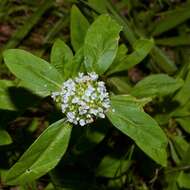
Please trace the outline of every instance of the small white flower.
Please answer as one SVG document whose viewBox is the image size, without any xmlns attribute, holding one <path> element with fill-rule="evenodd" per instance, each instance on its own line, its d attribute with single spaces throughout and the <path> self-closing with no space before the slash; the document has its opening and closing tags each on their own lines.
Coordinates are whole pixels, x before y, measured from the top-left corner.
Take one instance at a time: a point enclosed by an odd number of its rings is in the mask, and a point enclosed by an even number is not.
<svg viewBox="0 0 190 190">
<path fill-rule="evenodd" d="M 68 118 L 71 119 L 75 119 L 75 114 L 72 112 L 68 112 L 67 115 Z"/>
<path fill-rule="evenodd" d="M 86 102 L 90 102 L 90 96 L 85 94 L 82 96 L 82 99 Z"/>
<path fill-rule="evenodd" d="M 65 112 L 68 106 L 68 104 L 62 104 L 61 107 L 63 114 Z"/>
<path fill-rule="evenodd" d="M 89 85 L 85 92 L 85 96 L 91 96 L 91 95 L 95 90 L 95 88 L 94 88 L 90 85 Z"/>
<path fill-rule="evenodd" d="M 94 100 L 97 98 L 97 93 L 96 92 L 91 95 L 91 99 Z"/>
<path fill-rule="evenodd" d="M 83 74 L 85 73 L 79 73 L 78 76 L 73 79 L 69 79 L 63 83 L 62 87 L 60 92 L 53 92 L 51 96 L 57 103 L 59 103 L 63 113 L 66 115 L 68 121 L 76 125 L 84 126 L 85 125 L 91 123 L 95 120 L 96 117 L 105 118 L 105 112 L 111 107 L 110 104 L 109 94 L 107 92 L 105 84 L 103 81 L 98 81 L 98 76 L 95 72 L 91 72 L 86 75 Z"/>
<path fill-rule="evenodd" d="M 94 115 L 97 116 L 98 112 L 98 110 L 96 109 L 90 109 L 89 113 Z"/>
<path fill-rule="evenodd" d="M 86 124 L 84 119 L 81 119 L 79 122 L 80 125 L 83 126 Z"/>
<path fill-rule="evenodd" d="M 91 80 L 96 81 L 98 79 L 98 75 L 94 72 L 90 72 L 92 73 L 88 73 L 91 78 Z"/>
<path fill-rule="evenodd" d="M 54 100 L 60 95 L 60 92 L 53 92 L 51 96 Z"/>
<path fill-rule="evenodd" d="M 83 107 L 79 107 L 79 114 L 82 115 L 86 114 L 87 113 L 87 109 L 86 109 Z"/>
<path fill-rule="evenodd" d="M 99 112 L 103 112 L 104 111 L 103 108 L 100 107 L 99 106 L 97 111 Z"/>
<path fill-rule="evenodd" d="M 104 102 L 103 101 L 102 106 L 107 109 L 110 107 L 110 103 Z"/>
<path fill-rule="evenodd" d="M 74 97 L 72 100 L 72 103 L 77 103 L 75 104 L 79 103 L 80 99 L 78 97 Z"/>
<path fill-rule="evenodd" d="M 83 75 L 82 82 L 86 82 L 92 79 L 87 75 L 85 75 L 84 77 Z"/>
<path fill-rule="evenodd" d="M 101 118 L 105 118 L 105 114 L 103 113 L 99 113 L 99 117 Z"/>
</svg>

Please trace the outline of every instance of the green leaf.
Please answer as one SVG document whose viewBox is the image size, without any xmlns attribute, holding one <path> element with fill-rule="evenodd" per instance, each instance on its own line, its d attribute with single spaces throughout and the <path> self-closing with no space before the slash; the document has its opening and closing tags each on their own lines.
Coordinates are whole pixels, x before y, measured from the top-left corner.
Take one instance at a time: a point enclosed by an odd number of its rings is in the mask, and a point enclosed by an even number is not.
<svg viewBox="0 0 190 190">
<path fill-rule="evenodd" d="M 134 52 L 132 54 L 128 55 L 127 60 L 128 64 L 126 64 L 126 69 L 128 69 L 134 66 L 139 63 L 149 54 L 152 49 L 154 45 L 154 43 L 153 39 L 147 40 L 149 39 L 141 39 L 137 41 L 136 41 L 133 46 L 134 50 Z"/>
<path fill-rule="evenodd" d="M 190 45 L 190 36 L 187 34 L 182 34 L 184 35 L 174 36 L 176 37 L 171 37 L 163 38 L 155 39 L 156 44 L 164 46 L 169 46 L 173 47 L 186 45 Z"/>
<path fill-rule="evenodd" d="M 101 161 L 96 170 L 96 176 L 100 176 L 109 178 L 113 178 L 113 180 L 117 178 L 117 179 L 121 179 L 117 177 L 122 177 L 125 172 L 126 174 L 133 162 L 132 158 L 134 150 L 135 145 L 133 145 L 128 149 L 127 154 L 125 151 L 125 155 L 118 155 L 118 152 L 113 153 L 105 156 Z"/>
<path fill-rule="evenodd" d="M 13 74 L 15 74 L 19 79 L 23 80 L 27 87 L 34 91 L 39 92 L 37 93 L 46 96 L 48 95 L 53 91 L 59 90 L 63 81 L 62 77 L 59 73 L 54 67 L 44 60 L 35 56 L 30 53 L 23 50 L 17 49 L 9 49 L 11 50 L 7 50 L 3 53 L 5 62 L 7 66 Z"/>
<path fill-rule="evenodd" d="M 73 67 L 71 65 L 71 61 L 73 57 L 73 54 L 71 50 L 66 44 L 65 42 L 59 39 L 57 39 L 53 45 L 51 53 L 51 62 L 64 78 L 67 78 L 69 67 Z"/>
<path fill-rule="evenodd" d="M 84 63 L 84 52 L 83 47 L 79 49 L 76 53 L 72 60 L 71 67 L 73 68 L 70 68 L 70 72 L 68 71 L 69 72 L 71 77 L 77 76 L 76 75 L 80 72 L 85 72 Z"/>
<path fill-rule="evenodd" d="M 179 173 L 178 171 L 169 172 L 168 173 L 166 169 L 165 175 L 166 177 L 165 176 L 166 180 L 167 186 L 164 190 L 180 190 L 177 183 L 177 180 Z"/>
<path fill-rule="evenodd" d="M 106 1 L 104 0 L 99 1 L 95 0 L 88 0 L 89 5 L 95 10 L 102 14 L 107 12 L 106 5 Z"/>
<path fill-rule="evenodd" d="M 99 74 L 103 74 L 109 67 L 112 63 L 116 55 L 118 47 L 119 33 L 121 30 L 121 26 L 107 14 L 106 14 L 99 16 L 95 21 L 89 28 L 86 35 L 85 39 L 84 46 L 85 64 L 87 71 L 94 71 L 98 73 Z"/>
<path fill-rule="evenodd" d="M 38 138 L 29 148 L 18 161 L 8 172 L 5 178 L 5 182 L 10 185 L 22 184 L 30 182 L 40 177 L 45 174 L 56 166 L 59 161 L 66 151 L 69 141 L 72 128 L 70 124 L 66 123 L 63 119 L 54 123 L 45 130 Z"/>
<path fill-rule="evenodd" d="M 3 145 L 7 145 L 12 143 L 12 140 L 10 136 L 7 131 L 0 129 L 0 146 Z"/>
<path fill-rule="evenodd" d="M 111 178 L 120 176 L 125 172 L 126 172 L 128 168 L 129 168 L 131 163 L 130 160 L 126 160 L 113 157 L 109 156 L 105 156 L 102 160 L 96 171 L 96 175 L 99 176 L 101 176 Z"/>
<path fill-rule="evenodd" d="M 171 118 L 172 117 L 178 118 L 185 117 L 189 117 L 190 113 L 190 108 L 189 110 L 190 106 L 190 102 L 188 101 L 185 105 L 181 106 L 178 105 L 175 109 L 171 110 L 173 111 L 169 113 L 171 114 L 169 114 Z M 176 102 L 175 99 L 174 102 Z"/>
<path fill-rule="evenodd" d="M 129 81 L 128 77 L 109 77 L 106 82 L 107 82 L 107 83 L 111 89 L 111 91 L 112 91 L 116 94 L 126 94 L 130 92 L 131 86 L 129 83 Z"/>
<path fill-rule="evenodd" d="M 190 18 L 190 13 L 189 8 L 190 10 L 190 4 L 186 4 L 185 6 L 176 8 L 175 10 L 169 11 L 162 14 L 162 18 L 157 22 L 155 22 L 154 29 L 152 33 L 153 36 L 158 35 L 171 29 L 182 23 L 188 19 Z"/>
<path fill-rule="evenodd" d="M 55 190 L 55 188 L 53 184 L 51 183 L 49 183 L 45 188 L 44 190 Z"/>
<path fill-rule="evenodd" d="M 108 74 L 111 74 L 116 72 L 120 72 L 126 70 L 127 70 L 141 62 L 150 52 L 153 46 L 154 46 L 154 42 L 151 38 L 151 40 L 144 39 L 140 39 L 135 42 L 133 48 L 134 48 L 134 52 L 129 55 L 124 54 L 124 47 L 123 49 L 121 45 L 119 49 L 118 48 L 118 52 L 115 59 L 108 72 Z"/>
<path fill-rule="evenodd" d="M 40 96 L 36 96 L 38 95 L 32 93 L 31 90 L 27 89 L 22 86 L 22 87 L 12 81 L 4 80 L 0 80 L 0 109 L 13 110 L 22 110 L 26 109 L 30 107 L 34 107 L 35 106 L 42 100 Z"/>
<path fill-rule="evenodd" d="M 131 103 L 125 102 L 118 104 L 118 101 L 115 102 L 112 98 L 111 101 L 113 110 L 115 111 L 108 111 L 107 115 L 109 119 L 115 127 L 134 140 L 137 145 L 149 156 L 155 161 L 160 164 L 164 166 L 166 166 L 167 160 L 167 155 L 166 151 L 167 139 L 164 133 L 158 125 L 155 120 L 154 120 L 148 115 L 142 111 L 141 110 L 141 106 L 137 105 L 135 104 L 137 103 Z"/>
<path fill-rule="evenodd" d="M 185 131 L 190 134 L 190 117 L 189 116 L 187 117 L 176 118 L 176 120 Z"/>
<path fill-rule="evenodd" d="M 183 86 L 176 94 L 173 99 L 173 100 L 178 102 L 182 105 L 184 105 L 188 103 L 190 99 L 190 92 L 189 94 L 190 88 L 190 72 L 188 73 Z"/>
<path fill-rule="evenodd" d="M 128 50 L 126 46 L 123 44 L 121 44 L 118 48 L 118 50 L 115 58 L 113 62 L 106 73 L 108 75 L 109 75 L 115 72 L 115 69 L 117 73 L 117 70 L 118 66 L 123 64 L 123 62 L 124 64 L 127 57 L 127 54 Z"/>
<path fill-rule="evenodd" d="M 183 85 L 183 81 L 180 79 L 175 79 L 165 74 L 155 74 L 147 77 L 142 80 L 135 85 L 131 92 L 132 95 L 138 97 L 149 97 L 160 96 L 164 96 L 170 94 L 174 92 L 178 89 Z"/>
<path fill-rule="evenodd" d="M 115 95 L 117 96 L 112 96 L 111 99 L 114 104 L 117 104 L 117 106 L 122 106 L 122 107 L 126 104 L 127 106 L 136 107 L 134 108 L 140 110 L 138 111 L 143 111 L 143 107 L 149 102 L 153 99 L 149 98 L 146 98 L 138 99 L 130 95 Z"/>
<path fill-rule="evenodd" d="M 92 126 L 87 126 L 83 129 L 79 129 L 79 130 L 75 128 L 75 130 L 73 130 L 73 134 L 75 134 L 75 136 L 73 135 L 74 137 L 72 138 L 76 140 L 73 142 L 71 142 L 75 144 L 75 146 L 73 147 L 75 151 L 75 154 L 84 154 L 84 152 L 88 152 L 98 145 L 98 144 L 102 142 L 102 141 L 105 137 L 108 131 L 108 129 L 106 125 L 104 125 L 103 121 L 97 121 L 92 128 Z M 88 154 L 87 155 L 88 157 Z"/>
<path fill-rule="evenodd" d="M 175 148 L 180 158 L 183 158 L 187 151 L 189 147 L 189 145 L 187 141 L 186 141 L 182 135 L 177 135 L 179 136 L 172 135 L 171 138 Z"/>
<path fill-rule="evenodd" d="M 156 64 L 154 65 L 157 66 L 164 72 L 168 74 L 172 74 L 176 72 L 177 70 L 177 68 L 174 61 L 167 55 L 165 51 L 161 49 L 156 46 L 155 45 L 152 49 L 151 53 L 150 54 L 154 60 Z"/>
<path fill-rule="evenodd" d="M 14 105 L 11 100 L 10 96 L 9 95 L 8 89 L 9 87 L 13 87 L 14 85 L 15 84 L 11 81 L 7 80 L 0 80 L 0 109 L 13 110 L 15 110 L 16 109 Z"/>
<path fill-rule="evenodd" d="M 77 7 L 78 6 L 73 5 L 71 11 L 71 23 L 70 27 L 71 33 L 71 42 L 73 47 L 75 51 L 79 50 L 83 45 L 85 36 L 88 28 L 89 28 L 89 23 L 88 21 L 80 11 Z"/>
<path fill-rule="evenodd" d="M 180 188 L 188 188 L 189 190 L 190 186 L 190 180 L 189 180 L 190 178 L 190 174 L 189 173 L 185 173 L 182 171 L 181 171 L 177 179 L 178 184 Z"/>
<path fill-rule="evenodd" d="M 190 164 L 190 146 L 189 143 L 185 153 L 182 158 L 181 165 L 183 166 L 187 166 L 185 165 L 189 166 Z"/>
</svg>

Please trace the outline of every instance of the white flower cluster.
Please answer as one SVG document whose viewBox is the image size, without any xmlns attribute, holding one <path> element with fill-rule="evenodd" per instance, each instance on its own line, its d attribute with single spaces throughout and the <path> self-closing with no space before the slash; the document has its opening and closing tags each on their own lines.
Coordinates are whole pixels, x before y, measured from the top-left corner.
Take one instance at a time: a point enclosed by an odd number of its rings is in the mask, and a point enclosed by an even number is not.
<svg viewBox="0 0 190 190">
<path fill-rule="evenodd" d="M 87 124 L 92 123 L 96 117 L 105 118 L 105 114 L 104 113 L 110 108 L 110 104 L 109 93 L 108 95 L 105 85 L 106 84 L 102 81 L 98 81 L 98 76 L 95 72 L 91 72 L 86 75 L 83 74 L 85 73 L 79 73 L 79 74 L 76 78 L 67 80 L 63 83 L 62 88 L 60 92 L 53 92 L 51 97 L 57 102 L 61 105 L 62 112 L 66 115 L 68 121 L 77 125 L 83 126 Z"/>
</svg>

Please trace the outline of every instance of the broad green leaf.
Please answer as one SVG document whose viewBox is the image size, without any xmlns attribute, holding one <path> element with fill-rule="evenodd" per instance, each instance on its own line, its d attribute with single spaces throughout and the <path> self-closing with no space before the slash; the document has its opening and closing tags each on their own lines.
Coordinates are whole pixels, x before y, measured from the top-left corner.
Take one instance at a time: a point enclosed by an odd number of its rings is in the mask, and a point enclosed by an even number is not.
<svg viewBox="0 0 190 190">
<path fill-rule="evenodd" d="M 120 177 L 129 170 L 129 169 L 132 164 L 132 158 L 134 150 L 135 145 L 133 145 L 128 149 L 127 154 L 125 151 L 125 155 L 121 156 L 121 154 L 119 157 L 117 152 L 113 153 L 110 155 L 106 155 L 101 161 L 96 170 L 96 176 L 108 177 L 109 178 L 114 178 L 114 179 L 120 176 Z"/>
<path fill-rule="evenodd" d="M 101 176 L 111 178 L 120 176 L 125 172 L 126 172 L 128 168 L 129 168 L 131 163 L 130 160 L 126 160 L 113 157 L 109 156 L 105 156 L 102 160 L 96 171 L 96 175 L 99 176 Z"/>
<path fill-rule="evenodd" d="M 118 51 L 118 55 L 117 53 L 116 58 L 110 68 L 108 72 L 108 74 L 111 74 L 116 72 L 120 72 L 126 70 L 127 70 L 141 62 L 150 52 L 152 48 L 154 45 L 154 41 L 152 40 L 144 39 L 140 39 L 135 42 L 133 47 L 134 49 L 134 51 L 132 53 L 128 55 L 124 54 L 124 49 L 119 48 Z M 117 64 L 115 63 L 116 61 L 117 63 Z"/>
<path fill-rule="evenodd" d="M 19 190 L 26 190 L 31 189 L 32 190 L 36 190 L 37 186 L 37 182 L 36 181 L 32 181 L 32 182 L 25 184 L 19 185 Z"/>
<path fill-rule="evenodd" d="M 73 57 L 73 54 L 71 50 L 63 40 L 57 39 L 53 45 L 51 53 L 51 62 L 64 78 L 67 78 L 69 67 L 73 67 L 71 65 L 71 61 Z"/>
<path fill-rule="evenodd" d="M 88 0 L 90 6 L 95 10 L 102 14 L 107 12 L 106 5 L 106 1 L 104 0 L 99 1 L 95 0 Z"/>
<path fill-rule="evenodd" d="M 112 100 L 111 99 L 113 111 L 108 111 L 107 115 L 109 119 L 115 127 L 134 140 L 137 145 L 140 148 L 149 156 L 155 161 L 160 164 L 164 166 L 166 166 L 167 160 L 167 155 L 166 151 L 167 139 L 164 133 L 158 125 L 155 120 L 154 120 L 148 115 L 142 111 L 141 110 L 141 106 L 139 106 L 135 104 L 127 104 L 129 103 L 117 104 L 119 103 Z"/>
<path fill-rule="evenodd" d="M 155 40 L 156 44 L 164 46 L 169 46 L 173 47 L 186 45 L 190 45 L 190 36 L 185 34 L 186 35 L 181 35 L 173 37 L 161 38 Z"/>
<path fill-rule="evenodd" d="M 184 165 L 189 165 L 190 163 L 190 146 L 188 143 L 188 146 L 184 155 L 183 154 L 181 165 L 186 166 Z"/>
<path fill-rule="evenodd" d="M 115 94 L 126 94 L 130 92 L 131 86 L 129 82 L 129 81 L 128 77 L 109 77 L 106 82 L 107 82 L 107 83 L 111 89 Z"/>
<path fill-rule="evenodd" d="M 51 183 L 49 183 L 45 188 L 44 190 L 55 190 L 55 188 L 53 184 Z"/>
<path fill-rule="evenodd" d="M 84 52 L 83 47 L 79 49 L 76 53 L 72 60 L 71 65 L 70 71 L 67 72 L 69 72 L 71 77 L 72 77 L 76 76 L 79 72 L 83 72 L 85 71 L 84 64 Z"/>
<path fill-rule="evenodd" d="M 190 18 L 190 13 L 189 8 L 190 10 L 190 4 L 186 4 L 185 6 L 181 7 L 179 7 L 174 10 L 169 11 L 162 14 L 162 18 L 157 22 L 155 22 L 154 29 L 152 33 L 153 36 L 158 35 L 171 29 L 182 23 L 188 19 Z"/>
<path fill-rule="evenodd" d="M 178 184 L 180 188 L 185 188 L 190 189 L 190 174 L 188 173 L 183 172 L 185 171 L 181 171 L 177 179 Z"/>
<path fill-rule="evenodd" d="M 66 151 L 69 141 L 72 128 L 70 124 L 66 123 L 63 119 L 54 123 L 45 130 L 23 155 L 8 172 L 5 178 L 6 183 L 11 185 L 22 184 L 30 182 L 40 177 L 45 174 L 56 166 L 59 161 Z"/>
<path fill-rule="evenodd" d="M 168 124 L 170 119 L 171 119 L 171 116 L 170 115 L 165 113 L 165 112 L 162 113 L 154 115 L 154 119 L 156 120 L 159 125 L 164 126 L 162 125 L 167 125 Z"/>
<path fill-rule="evenodd" d="M 149 39 L 141 39 L 137 41 L 136 41 L 133 46 L 134 52 L 132 54 L 128 55 L 127 59 L 128 63 L 126 67 L 126 69 L 128 69 L 134 66 L 139 63 L 149 54 L 152 49 L 154 45 L 154 43 L 153 39 L 147 40 Z"/>
<path fill-rule="evenodd" d="M 143 111 L 143 107 L 149 102 L 153 99 L 149 98 L 146 98 L 138 99 L 130 95 L 115 95 L 117 96 L 113 96 L 111 97 L 112 103 L 117 104 L 115 105 L 123 107 L 125 105 L 133 107 L 136 109 L 140 110 L 138 111 Z"/>
<path fill-rule="evenodd" d="M 176 118 L 176 120 L 185 131 L 190 134 L 190 117 L 188 116 L 186 117 Z"/>
<path fill-rule="evenodd" d="M 189 94 L 190 90 L 190 72 L 188 73 L 183 86 L 176 94 L 173 99 L 173 100 L 178 102 L 182 105 L 184 105 L 189 102 L 190 98 L 190 92 Z"/>
<path fill-rule="evenodd" d="M 104 122 L 104 121 L 101 120 L 101 121 L 98 120 L 97 122 L 93 124 L 93 128 L 90 124 L 90 126 L 87 126 L 83 129 L 79 129 L 79 130 L 75 128 L 75 130 L 73 130 L 73 134 L 75 134 L 75 135 L 72 140 L 74 140 L 74 142 L 71 142 L 75 144 L 74 148 L 75 152 L 75 154 L 84 154 L 84 152 L 89 152 L 91 149 L 92 151 L 94 147 L 96 147 L 99 143 L 103 142 L 102 141 L 105 137 L 108 131 L 108 128 Z M 88 155 L 88 153 L 87 153 L 87 157 Z"/>
<path fill-rule="evenodd" d="M 161 49 L 156 46 L 155 45 L 152 49 L 151 53 L 150 54 L 154 60 L 156 64 L 154 65 L 157 66 L 164 72 L 168 74 L 172 74 L 176 72 L 177 70 L 177 68 L 174 61 L 167 55 L 165 51 Z"/>
<path fill-rule="evenodd" d="M 17 49 L 9 49 L 11 50 L 6 50 L 3 54 L 5 62 L 7 66 L 13 74 L 15 74 L 19 79 L 23 80 L 28 87 L 37 92 L 43 95 L 48 95 L 53 91 L 59 90 L 63 81 L 62 77 L 59 73 L 54 67 L 44 60 L 40 58 L 35 56 L 30 53 L 23 50 Z"/>
<path fill-rule="evenodd" d="M 126 175 L 122 175 L 122 176 L 114 178 L 111 179 L 111 178 L 108 180 L 107 189 L 111 190 L 122 189 L 124 185 L 124 182 L 128 180 L 128 176 Z M 143 188 L 138 187 L 142 190 L 147 190 L 147 189 L 143 183 Z M 129 174 L 131 178 L 132 175 Z"/>
<path fill-rule="evenodd" d="M 36 104 L 40 102 L 41 98 L 41 97 L 34 94 L 29 90 L 23 87 L 19 86 L 13 81 L 4 80 L 0 80 L 0 109 L 13 110 L 23 110 L 30 107 L 34 107 Z"/>
<path fill-rule="evenodd" d="M 126 18 L 127 17 L 123 17 L 120 13 L 120 11 L 116 8 L 115 4 L 111 1 L 106 0 L 106 7 L 108 11 L 109 12 L 113 15 L 120 25 L 121 24 L 123 27 L 123 32 L 127 40 L 132 46 L 134 42 L 135 42 L 137 38 L 135 33 L 133 29 L 131 28 L 130 23 Z"/>
<path fill-rule="evenodd" d="M 149 97 L 160 96 L 164 96 L 170 94 L 174 92 L 178 89 L 183 85 L 183 81 L 180 79 L 175 79 L 165 74 L 153 74 L 155 75 L 151 75 L 145 78 L 136 84 L 132 90 L 131 89 L 131 93 L 133 96 L 140 97 Z"/>
<path fill-rule="evenodd" d="M 0 129 L 0 146 L 3 145 L 7 145 L 12 143 L 12 140 L 10 136 L 7 131 Z"/>
<path fill-rule="evenodd" d="M 169 114 L 171 118 L 172 117 L 178 118 L 181 117 L 189 117 L 190 113 L 190 103 L 189 101 L 186 105 L 182 106 L 178 106 Z"/>
<path fill-rule="evenodd" d="M 183 136 L 178 136 L 180 135 L 176 136 L 174 134 L 171 138 L 172 141 L 178 154 L 180 158 L 183 158 L 187 151 L 189 147 L 189 145 L 187 141 L 185 140 Z"/>
<path fill-rule="evenodd" d="M 86 35 L 84 44 L 84 48 L 85 64 L 87 71 L 94 71 L 98 73 L 99 74 L 103 74 L 109 67 L 112 63 L 116 55 L 118 47 L 119 34 L 121 30 L 121 26 L 107 14 L 106 14 L 99 16 L 89 28 Z"/>
<path fill-rule="evenodd" d="M 128 50 L 126 46 L 123 44 L 121 44 L 118 48 L 118 49 L 115 59 L 114 58 L 113 62 L 106 73 L 108 75 L 112 74 L 113 72 L 114 74 L 114 69 L 118 67 L 118 65 L 122 65 L 125 61 L 127 57 Z"/>
<path fill-rule="evenodd" d="M 11 100 L 10 96 L 9 95 L 8 89 L 9 87 L 13 87 L 14 85 L 15 84 L 11 81 L 7 80 L 0 80 L 0 109 L 13 110 L 15 110 L 16 109 L 14 105 Z"/>
<path fill-rule="evenodd" d="M 75 51 L 79 50 L 83 45 L 86 32 L 89 27 L 89 23 L 87 19 L 85 17 L 77 7 L 78 6 L 73 5 L 71 11 L 71 22 L 70 26 L 71 34 L 71 42 L 73 47 Z"/>
<path fill-rule="evenodd" d="M 189 70 L 190 72 L 190 48 L 183 48 L 181 52 L 180 60 L 179 58 L 178 61 L 180 61 L 181 65 L 182 64 L 180 69 L 178 73 L 176 75 L 177 78 L 181 78 L 185 80 L 185 81 L 189 80 L 187 79 L 188 77 L 190 81 Z"/>
<path fill-rule="evenodd" d="M 166 169 L 166 172 L 165 177 L 167 185 L 166 186 L 164 189 L 165 190 L 180 190 L 177 183 L 177 179 L 179 175 L 179 171 L 169 172 L 168 173 Z"/>
</svg>

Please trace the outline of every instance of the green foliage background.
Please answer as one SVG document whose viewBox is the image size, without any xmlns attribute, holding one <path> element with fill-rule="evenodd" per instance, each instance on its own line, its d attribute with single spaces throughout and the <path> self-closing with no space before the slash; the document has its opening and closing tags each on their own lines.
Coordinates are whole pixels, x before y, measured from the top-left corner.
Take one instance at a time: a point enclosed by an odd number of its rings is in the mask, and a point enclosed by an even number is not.
<svg viewBox="0 0 190 190">
<path fill-rule="evenodd" d="M 190 189 L 190 138 L 190 71 L 190 27 L 189 23 L 190 13 L 190 1 L 170 0 L 122 0 L 118 1 L 104 0 L 72 0 L 58 1 L 52 0 L 36 1 L 22 0 L 18 1 L 2 0 L 0 4 L 0 133 L 0 189 L 10 189 L 14 185 L 16 189 L 25 190 L 32 189 L 84 190 L 88 189 L 117 190 L 123 189 L 130 190 L 177 190 Z M 107 113 L 107 120 L 98 120 L 94 125 L 81 128 L 67 126 L 58 109 L 47 95 L 58 89 L 63 81 L 71 76 L 75 76 L 78 71 L 83 71 L 85 67 L 89 71 L 95 70 L 107 84 L 110 91 L 118 96 L 112 96 L 112 106 L 116 111 Z M 30 51 L 33 55 L 22 50 L 8 50 L 6 49 L 18 48 Z M 31 174 L 28 166 L 37 172 Z M 122 30 L 119 39 L 117 34 Z M 86 55 L 85 65 L 83 55 Z M 103 14 L 111 17 L 104 16 L 98 17 Z M 33 143 L 39 136 L 38 140 Z"/>
</svg>

